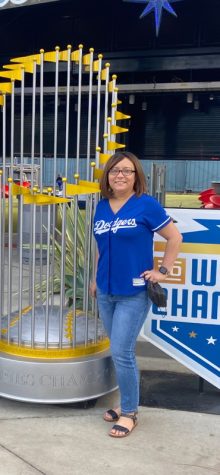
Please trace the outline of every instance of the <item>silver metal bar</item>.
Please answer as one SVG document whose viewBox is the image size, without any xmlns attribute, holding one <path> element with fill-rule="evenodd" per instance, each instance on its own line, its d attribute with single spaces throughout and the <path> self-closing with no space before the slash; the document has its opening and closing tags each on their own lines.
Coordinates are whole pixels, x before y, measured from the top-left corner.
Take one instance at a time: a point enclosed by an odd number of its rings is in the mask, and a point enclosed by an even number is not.
<svg viewBox="0 0 220 475">
<path fill-rule="evenodd" d="M 92 212 L 93 200 L 93 196 L 92 194 L 88 196 L 87 207 L 88 208 L 87 215 L 87 220 L 85 224 L 85 231 L 87 238 L 85 253 L 84 260 L 85 258 L 85 270 L 86 270 L 84 275 L 85 301 L 85 323 L 86 321 L 85 328 L 85 345 L 89 344 L 88 343 L 88 330 L 89 308 L 89 288 L 90 278 L 91 256 L 91 241 L 92 229 L 91 231 L 92 223 Z"/>
<path fill-rule="evenodd" d="M 107 134 L 108 132 L 108 128 L 107 130 L 108 124 L 107 125 L 108 111 L 109 93 L 109 73 L 110 63 L 106 63 L 105 66 L 105 76 L 106 74 L 105 83 L 105 102 L 104 119 L 104 134 Z"/>
<path fill-rule="evenodd" d="M 55 73 L 55 94 L 54 101 L 55 99 L 54 112 L 54 168 L 53 185 L 54 197 L 56 192 L 56 187 L 57 167 L 57 143 L 58 123 L 58 97 L 59 77 L 59 55 L 60 49 L 58 46 L 55 48 L 56 52 Z"/>
<path fill-rule="evenodd" d="M 32 243 L 31 247 L 32 251 L 32 264 L 33 262 L 32 273 L 31 294 L 32 298 L 31 309 L 31 345 L 32 349 L 34 347 L 35 339 L 35 321 L 36 317 L 35 310 L 35 296 L 36 290 L 35 292 L 36 272 L 36 205 L 34 202 L 32 213 L 33 213 L 32 228 Z M 33 187 L 33 195 L 36 195 L 37 191 L 37 187 Z"/>
<path fill-rule="evenodd" d="M 24 83 L 25 71 L 23 66 L 21 69 L 21 115 L 20 135 L 20 184 L 22 187 L 23 183 L 23 177 L 24 157 Z"/>
<path fill-rule="evenodd" d="M 44 65 L 44 51 L 42 48 L 40 51 L 40 177 L 39 182 L 40 188 L 40 192 L 42 192 L 43 188 L 43 135 L 44 115 Z"/>
<path fill-rule="evenodd" d="M 86 179 L 89 180 L 90 174 L 90 168 L 91 140 L 91 131 L 92 111 L 92 94 L 93 74 L 93 63 L 94 49 L 90 48 L 90 55 L 89 76 L 89 81 L 88 102 L 88 117 L 87 138 L 87 150 Z M 81 85 L 81 89 L 82 91 L 82 87 Z"/>
<path fill-rule="evenodd" d="M 99 63 L 98 70 L 98 76 L 97 95 L 97 108 L 96 127 L 96 147 L 100 146 L 99 145 L 100 124 L 100 111 L 101 93 L 101 78 L 102 60 L 103 56 L 104 55 L 100 54 L 98 56 Z M 97 155 L 96 157 L 96 165 L 98 168 L 99 164 L 97 159 Z"/>
<path fill-rule="evenodd" d="M 9 193 L 8 196 L 8 273 L 7 298 L 8 296 L 7 303 L 7 310 L 8 332 L 8 341 L 10 341 L 10 325 L 11 321 L 12 299 L 12 246 L 13 224 L 13 204 L 12 183 L 12 178 L 8 178 Z"/>
<path fill-rule="evenodd" d="M 32 88 L 32 117 L 31 138 L 31 188 L 32 188 L 37 185 L 34 182 L 34 166 L 35 146 L 35 134 L 36 104 L 36 74 L 37 64 L 35 60 L 33 63 L 33 67 Z"/>
<path fill-rule="evenodd" d="M 23 280 L 23 195 L 21 194 L 19 198 L 20 209 L 20 213 L 18 213 L 19 217 L 19 268 L 18 291 L 18 309 L 19 319 L 20 325 L 22 321 L 22 314 Z M 21 114 L 20 137 L 20 185 L 23 186 L 23 178 L 24 156 L 24 83 L 25 71 L 23 66 L 21 69 L 22 74 L 21 75 Z M 18 334 L 19 342 L 21 339 L 21 333 Z M 8 342 L 9 340 L 9 330 L 8 332 Z"/>
<path fill-rule="evenodd" d="M 61 261 L 60 284 L 60 301 L 59 324 L 59 347 L 62 348 L 63 346 L 63 316 L 65 305 L 65 271 L 66 249 L 66 203 L 63 203 L 62 208 L 62 224 L 61 247 Z M 63 192 L 64 198 L 66 195 L 66 182 L 67 180 L 65 176 L 63 179 Z"/>
<path fill-rule="evenodd" d="M 51 244 L 50 246 L 51 238 L 51 205 L 48 205 L 47 210 L 48 208 L 47 231 L 47 252 L 46 273 L 46 303 L 45 324 L 45 347 L 48 348 L 49 328 L 49 313 L 50 293 L 50 275 L 52 275 L 52 280 L 53 278 L 53 274 L 50 274 L 50 262 Z M 52 190 L 52 188 L 48 188 L 48 196 L 51 196 Z"/>
<path fill-rule="evenodd" d="M 92 281 L 96 280 L 96 276 L 97 258 L 97 248 L 94 236 L 92 233 L 91 240 L 91 257 L 92 267 L 91 271 Z M 95 342 L 97 342 L 98 328 L 98 318 L 97 301 L 93 297 L 92 302 L 92 312 L 95 317 Z M 100 197 L 99 193 L 94 195 L 93 209 L 92 222 L 93 220 L 93 215 Z"/>
<path fill-rule="evenodd" d="M 107 120 L 108 122 L 108 131 L 107 129 L 108 140 L 110 140 L 111 136 L 111 126 L 112 120 L 110 116 Z"/>
<path fill-rule="evenodd" d="M 73 347 L 77 346 L 76 345 L 76 330 L 77 332 L 76 323 L 76 302 L 77 288 L 76 284 L 77 272 L 77 236 L 78 214 L 78 195 L 75 195 L 73 200 L 74 206 L 74 230 L 73 241 L 74 245 L 73 256 L 73 305 L 72 309 L 73 313 Z M 77 185 L 78 183 L 79 175 L 75 174 L 74 176 L 76 183 Z"/>
<path fill-rule="evenodd" d="M 77 117 L 77 134 L 76 153 L 76 174 L 80 173 L 79 172 L 79 168 L 80 150 L 80 136 L 81 116 L 81 100 L 82 72 L 82 53 L 83 45 L 79 44 L 79 58 L 78 77 L 78 98 Z"/>
<path fill-rule="evenodd" d="M 34 182 L 34 168 L 35 146 L 35 134 L 36 112 L 36 78 L 37 62 L 33 60 L 33 66 L 32 89 L 32 114 L 31 137 L 31 188 L 32 188 L 38 184 Z M 33 219 L 33 215 L 34 214 L 30 213 L 30 238 L 29 261 L 29 302 L 31 306 L 32 298 L 32 284 L 31 286 L 32 278 L 32 269 L 33 265 L 32 258 L 32 250 L 31 246 L 32 242 Z"/>
<path fill-rule="evenodd" d="M 103 134 L 104 141 L 103 152 L 106 153 L 107 153 L 107 143 L 109 139 L 110 141 L 109 128 L 108 108 L 109 100 L 109 73 L 110 63 L 106 63 L 105 66 L 105 103 L 104 122 L 104 136 Z"/>
<path fill-rule="evenodd" d="M 57 145 L 58 123 L 58 97 L 59 75 L 59 55 L 60 49 L 58 46 L 55 48 L 56 52 L 55 73 L 55 95 L 54 118 L 54 166 L 53 187 L 53 191 L 54 197 L 56 194 L 56 188 L 57 166 Z M 52 231 L 52 240 L 51 273 L 52 276 L 54 275 L 54 271 L 55 249 L 55 237 L 56 215 L 56 209 L 57 209 L 56 205 L 53 205 L 52 210 L 53 210 L 52 219 L 53 224 Z M 54 282 L 53 277 L 51 280 L 51 313 L 53 312 L 54 298 Z"/>
<path fill-rule="evenodd" d="M 5 226 L 6 196 L 5 192 L 6 180 L 6 94 L 4 94 L 3 97 L 3 106 L 2 110 L 3 114 L 2 125 L 2 160 L 3 164 L 2 171 L 3 172 L 2 177 L 2 262 L 1 271 L 4 277 L 5 265 Z M 3 276 L 2 295 L 2 309 L 3 315 L 5 311 L 4 304 L 4 278 Z"/>
<path fill-rule="evenodd" d="M 22 336 L 21 337 L 22 329 L 21 330 L 22 322 L 22 304 L 23 284 L 23 195 L 21 194 L 19 198 L 20 207 L 19 220 L 19 268 L 18 289 L 18 311 L 19 317 L 20 331 L 18 336 L 19 340 L 19 345 L 21 344 L 21 340 Z"/>
<path fill-rule="evenodd" d="M 43 168 L 44 164 L 43 153 L 43 145 L 44 145 L 43 141 L 44 137 L 43 138 L 44 122 L 44 51 L 42 48 L 40 51 L 40 181 L 39 179 L 40 191 L 42 194 L 43 190 Z M 41 205 L 39 211 L 40 218 L 39 247 L 39 260 L 40 278 L 40 282 L 42 282 L 43 274 L 43 209 Z M 40 298 L 42 303 L 43 298 L 42 291 L 42 287 L 40 287 Z"/>
<path fill-rule="evenodd" d="M 68 166 L 69 146 L 69 123 L 70 103 L 70 82 L 71 62 L 71 45 L 68 45 L 67 48 L 68 53 L 67 68 L 67 78 L 66 97 L 66 127 L 65 146 L 65 177 L 69 176 L 68 175 Z"/>
<path fill-rule="evenodd" d="M 14 80 L 11 80 L 12 89 L 11 96 L 11 165 L 10 176 L 12 179 L 13 181 L 13 174 L 14 156 L 14 110 L 15 94 L 14 90 L 15 82 Z"/>
<path fill-rule="evenodd" d="M 3 215 L 2 200 L 3 182 L 2 177 L 3 173 L 1 169 L 0 172 L 0 269 L 3 269 L 2 252 L 2 231 Z M 4 288 L 4 282 L 3 278 L 4 276 L 4 272 L 1 271 L 0 274 L 0 340 L 2 336 L 1 330 L 2 326 L 3 307 L 2 303 L 2 299 Z"/>
<path fill-rule="evenodd" d="M 111 123 L 112 125 L 116 125 L 116 118 L 115 120 L 117 106 L 116 97 L 116 85 L 117 75 L 113 75 L 112 78 L 113 85 L 112 90 L 112 102 L 111 117 L 112 121 Z M 115 142 L 115 135 L 113 134 L 111 134 L 111 141 Z"/>
</svg>

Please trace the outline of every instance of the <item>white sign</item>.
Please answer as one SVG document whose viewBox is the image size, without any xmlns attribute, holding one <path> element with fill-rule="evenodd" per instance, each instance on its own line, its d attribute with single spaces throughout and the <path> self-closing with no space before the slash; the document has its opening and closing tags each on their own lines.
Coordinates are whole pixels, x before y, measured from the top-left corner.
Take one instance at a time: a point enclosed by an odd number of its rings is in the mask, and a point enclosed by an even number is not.
<svg viewBox="0 0 220 475">
<path fill-rule="evenodd" d="M 220 210 L 210 210 L 200 209 L 196 210 L 174 209 L 167 209 L 168 214 L 172 217 L 183 237 L 183 241 L 180 253 L 176 261 L 171 275 L 162 286 L 167 290 L 168 298 L 167 310 L 158 309 L 154 304 L 142 330 L 142 336 L 187 367 L 220 389 Z M 155 234 L 155 257 L 156 265 L 161 265 L 165 242 L 161 237 Z"/>
<path fill-rule="evenodd" d="M 34 4 L 38 4 L 47 3 L 53 1 L 59 1 L 57 0 L 0 0 L 0 10 L 2 7 L 2 9 L 6 8 L 22 6 L 29 6 Z"/>
</svg>

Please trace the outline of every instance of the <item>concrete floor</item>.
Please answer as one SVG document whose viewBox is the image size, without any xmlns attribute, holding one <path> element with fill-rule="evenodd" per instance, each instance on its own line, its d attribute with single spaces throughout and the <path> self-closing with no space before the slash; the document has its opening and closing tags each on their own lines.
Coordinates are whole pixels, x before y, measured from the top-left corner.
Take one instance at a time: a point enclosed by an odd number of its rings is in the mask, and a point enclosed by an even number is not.
<svg viewBox="0 0 220 475">
<path fill-rule="evenodd" d="M 0 399 L 0 475 L 33 475 L 37 474 L 54 475 L 113 475 L 203 475 L 220 474 L 220 453 L 219 449 L 220 431 L 220 416 L 206 414 L 140 407 L 139 414 L 139 422 L 132 435 L 121 440 L 116 440 L 107 435 L 112 425 L 102 420 L 102 415 L 106 408 L 112 407 L 117 404 L 118 392 L 99 398 L 94 408 L 85 409 L 68 406 L 54 406 L 22 403 L 4 399 Z M 165 370 L 186 371 L 182 366 L 156 350 L 148 346 L 149 351 L 143 356 L 138 357 L 140 369 Z"/>
</svg>

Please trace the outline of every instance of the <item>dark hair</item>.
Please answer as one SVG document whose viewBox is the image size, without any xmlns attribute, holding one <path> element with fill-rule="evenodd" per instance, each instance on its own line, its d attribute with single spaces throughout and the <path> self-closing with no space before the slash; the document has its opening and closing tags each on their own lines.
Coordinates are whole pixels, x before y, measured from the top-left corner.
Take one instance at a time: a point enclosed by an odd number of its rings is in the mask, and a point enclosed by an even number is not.
<svg viewBox="0 0 220 475">
<path fill-rule="evenodd" d="M 140 196 L 147 191 L 146 179 L 143 171 L 142 166 L 139 160 L 133 153 L 124 151 L 122 152 L 117 152 L 110 157 L 106 164 L 104 169 L 100 184 L 102 196 L 106 198 L 112 198 L 112 190 L 110 189 L 108 177 L 109 171 L 116 165 L 125 158 L 129 159 L 132 163 L 135 169 L 135 176 L 134 189 L 136 196 Z"/>
</svg>

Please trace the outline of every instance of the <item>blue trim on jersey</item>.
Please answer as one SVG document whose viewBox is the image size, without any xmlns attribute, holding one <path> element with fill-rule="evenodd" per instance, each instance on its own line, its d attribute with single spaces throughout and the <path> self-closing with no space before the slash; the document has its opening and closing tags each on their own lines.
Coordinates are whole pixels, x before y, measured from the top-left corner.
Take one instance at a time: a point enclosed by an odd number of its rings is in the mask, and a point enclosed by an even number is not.
<svg viewBox="0 0 220 475">
<path fill-rule="evenodd" d="M 139 278 L 141 273 L 146 270 L 153 268 L 153 236 L 155 230 L 159 230 L 166 226 L 171 220 L 162 207 L 153 197 L 144 194 L 139 197 L 133 194 L 117 213 L 113 212 L 107 199 L 103 199 L 98 203 L 94 219 L 94 235 L 98 244 L 99 257 L 97 273 L 97 285 L 104 294 L 121 295 L 134 295 L 144 289 L 145 291 L 146 285 L 136 285 L 137 281 L 132 280 Z"/>
</svg>

